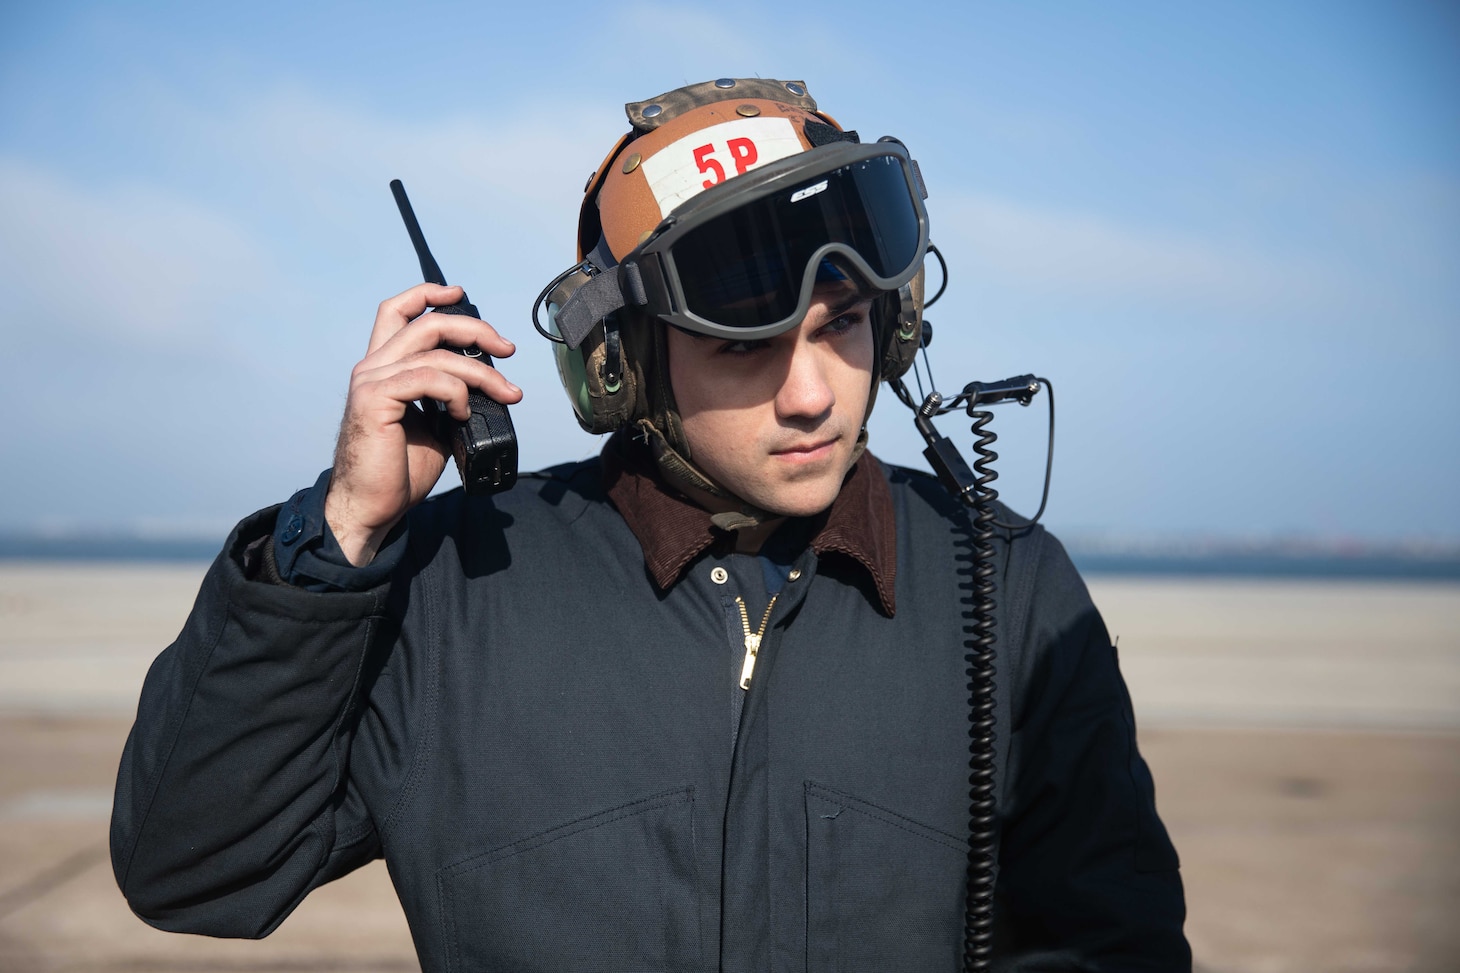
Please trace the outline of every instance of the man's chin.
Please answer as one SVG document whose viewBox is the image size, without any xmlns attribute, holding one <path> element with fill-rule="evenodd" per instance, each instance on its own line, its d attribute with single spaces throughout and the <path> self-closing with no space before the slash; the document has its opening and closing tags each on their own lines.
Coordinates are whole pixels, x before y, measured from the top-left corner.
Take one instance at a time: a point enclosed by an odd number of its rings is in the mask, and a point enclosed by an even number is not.
<svg viewBox="0 0 1460 973">
<path fill-rule="evenodd" d="M 779 516 L 790 517 L 810 517 L 821 513 L 831 506 L 839 491 L 842 478 L 825 477 L 811 482 L 793 482 L 769 488 L 762 482 L 761 489 L 753 491 L 757 496 L 744 498 L 755 506 Z"/>
<path fill-rule="evenodd" d="M 850 456 L 839 455 L 845 451 L 837 449 L 829 455 L 809 463 L 772 463 L 771 475 L 761 477 L 753 487 L 759 499 L 745 497 L 757 507 L 786 517 L 808 517 L 820 514 L 831 506 L 840 491 L 850 465 Z"/>
</svg>

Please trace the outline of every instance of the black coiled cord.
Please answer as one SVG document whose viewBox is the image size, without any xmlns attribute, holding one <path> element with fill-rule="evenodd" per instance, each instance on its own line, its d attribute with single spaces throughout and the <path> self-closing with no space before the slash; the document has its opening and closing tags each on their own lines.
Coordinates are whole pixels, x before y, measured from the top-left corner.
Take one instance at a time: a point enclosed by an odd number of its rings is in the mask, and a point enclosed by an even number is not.
<svg viewBox="0 0 1460 973">
<path fill-rule="evenodd" d="M 918 406 L 900 379 L 891 383 L 899 399 L 914 410 L 916 427 L 928 446 L 923 452 L 941 482 L 961 503 L 974 511 L 970 526 L 971 568 L 960 570 L 964 596 L 965 642 L 970 701 L 970 824 L 963 959 L 963 970 L 976 973 L 989 970 L 993 947 L 994 890 L 998 841 L 996 782 L 995 650 L 996 636 L 995 528 L 1022 530 L 1032 526 L 1043 513 L 1048 493 L 1053 451 L 1053 397 L 1050 389 L 1050 443 L 1043 494 L 1038 514 L 1027 524 L 1004 524 L 995 518 L 994 506 L 999 494 L 992 484 L 998 477 L 992 466 L 999 456 L 991 447 L 997 438 L 989 427 L 993 414 L 977 406 L 1012 400 L 1026 405 L 1041 389 L 1049 387 L 1048 380 L 1025 374 L 994 383 L 972 382 L 950 401 L 934 389 Z M 975 463 L 969 468 L 955 445 L 936 431 L 932 419 L 962 406 L 973 421 Z"/>
<path fill-rule="evenodd" d="M 970 410 L 975 454 L 972 498 L 965 492 L 960 499 L 973 509 L 972 626 L 965 627 L 970 697 L 970 823 L 963 967 L 967 973 L 982 973 L 989 969 L 993 945 L 993 898 L 997 844 L 997 826 L 995 784 L 995 630 L 994 503 L 999 494 L 992 484 L 998 475 L 991 465 L 999 456 L 991 447 L 998 437 L 987 427 L 994 415 L 987 410 Z"/>
</svg>

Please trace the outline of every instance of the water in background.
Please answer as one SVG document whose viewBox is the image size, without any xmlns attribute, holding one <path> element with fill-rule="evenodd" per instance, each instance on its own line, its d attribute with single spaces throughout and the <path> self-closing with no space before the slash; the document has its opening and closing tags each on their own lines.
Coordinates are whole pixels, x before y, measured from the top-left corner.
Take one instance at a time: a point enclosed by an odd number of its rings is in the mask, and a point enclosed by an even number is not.
<svg viewBox="0 0 1460 973">
<path fill-rule="evenodd" d="M 1064 538 L 1072 559 L 1082 573 L 1093 575 L 1148 575 L 1423 580 L 1460 580 L 1460 545 L 1435 543 L 1372 544 L 1304 539 L 1283 541 L 1182 540 L 1129 540 Z M 147 562 L 209 562 L 218 554 L 223 538 L 183 537 L 147 537 L 124 534 L 54 534 L 0 533 L 0 560 Z"/>
<path fill-rule="evenodd" d="M 0 560 L 188 562 L 193 561 L 212 561 L 221 547 L 223 538 L 180 537 L 174 538 L 159 538 L 101 534 L 95 535 L 55 535 L 0 533 Z"/>
<path fill-rule="evenodd" d="M 1193 556 L 1134 554 L 1084 553 L 1072 550 L 1070 556 L 1083 575 L 1157 575 L 1339 579 L 1448 580 L 1460 580 L 1460 558 L 1412 558 L 1400 556 L 1349 556 L 1339 557 L 1239 554 Z"/>
</svg>

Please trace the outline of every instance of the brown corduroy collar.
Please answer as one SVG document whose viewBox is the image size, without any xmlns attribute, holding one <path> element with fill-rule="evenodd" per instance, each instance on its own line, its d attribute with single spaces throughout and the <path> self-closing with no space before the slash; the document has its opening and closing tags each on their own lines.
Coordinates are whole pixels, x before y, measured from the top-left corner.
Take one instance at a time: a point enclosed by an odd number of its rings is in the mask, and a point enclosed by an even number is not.
<svg viewBox="0 0 1460 973">
<path fill-rule="evenodd" d="M 711 524 L 710 513 L 662 481 L 649 450 L 621 433 L 611 438 L 602 452 L 604 481 L 608 495 L 641 545 L 647 570 L 661 592 L 676 583 L 690 563 L 717 540 L 728 541 L 730 534 Z M 877 594 L 880 610 L 890 618 L 895 612 L 896 528 L 890 492 L 878 462 L 867 452 L 853 466 L 831 508 L 811 521 L 814 531 L 809 547 L 819 556 L 841 554 L 865 571 Z"/>
</svg>

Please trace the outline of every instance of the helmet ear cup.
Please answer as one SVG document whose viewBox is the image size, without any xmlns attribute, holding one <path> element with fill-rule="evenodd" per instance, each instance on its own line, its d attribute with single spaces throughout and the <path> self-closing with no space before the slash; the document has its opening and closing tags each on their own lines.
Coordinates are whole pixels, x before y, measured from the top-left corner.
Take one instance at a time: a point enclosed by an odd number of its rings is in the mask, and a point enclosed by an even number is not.
<svg viewBox="0 0 1460 973">
<path fill-rule="evenodd" d="M 881 377 L 884 381 L 892 382 L 907 372 L 921 347 L 923 326 L 922 315 L 924 305 L 926 268 L 921 266 L 915 276 L 894 295 L 889 294 L 882 352 Z"/>
<path fill-rule="evenodd" d="M 631 350 L 624 348 L 620 325 L 615 314 L 594 327 L 576 350 L 561 342 L 553 343 L 559 377 L 580 425 L 585 431 L 595 434 L 612 432 L 629 423 L 642 381 L 642 374 Z M 581 269 L 563 280 L 548 296 L 548 316 L 555 329 L 556 314 L 577 289 L 590 279 Z M 617 369 L 610 368 L 610 354 L 617 358 Z"/>
</svg>

